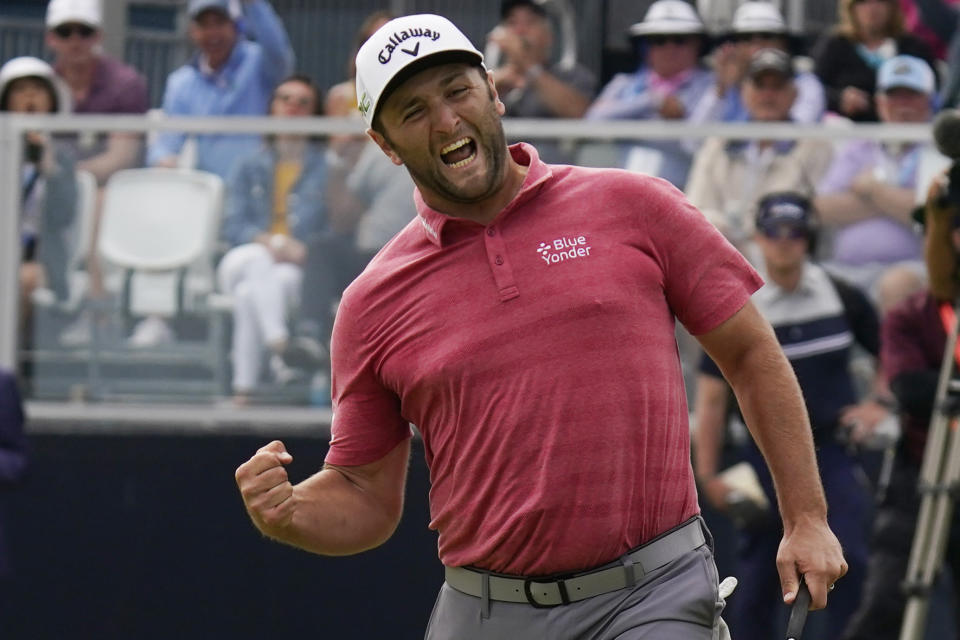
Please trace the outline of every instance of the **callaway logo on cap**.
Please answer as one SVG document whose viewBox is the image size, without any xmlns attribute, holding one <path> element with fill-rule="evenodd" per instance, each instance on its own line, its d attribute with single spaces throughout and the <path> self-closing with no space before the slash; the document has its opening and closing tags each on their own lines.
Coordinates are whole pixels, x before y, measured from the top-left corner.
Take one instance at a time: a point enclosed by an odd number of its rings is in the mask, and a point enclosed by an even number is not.
<svg viewBox="0 0 960 640">
<path fill-rule="evenodd" d="M 428 66 L 453 62 L 466 62 L 482 65 L 483 57 L 470 41 L 452 22 L 441 16 L 430 14 L 419 14 L 397 18 L 386 23 L 363 44 L 356 57 L 356 84 L 358 107 L 368 126 L 372 126 L 376 113 L 391 91 L 416 72 Z"/>
</svg>

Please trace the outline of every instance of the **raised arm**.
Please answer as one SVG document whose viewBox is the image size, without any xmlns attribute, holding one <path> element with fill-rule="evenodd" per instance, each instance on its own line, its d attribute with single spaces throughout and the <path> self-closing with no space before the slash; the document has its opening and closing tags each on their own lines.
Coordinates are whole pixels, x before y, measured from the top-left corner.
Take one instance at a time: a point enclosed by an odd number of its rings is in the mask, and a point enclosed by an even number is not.
<svg viewBox="0 0 960 640">
<path fill-rule="evenodd" d="M 804 575 L 812 597 L 812 610 L 826 606 L 828 586 L 846 573 L 847 567 L 839 543 L 827 524 L 827 508 L 814 453 L 812 434 L 800 389 L 792 370 L 768 322 L 764 320 L 752 303 L 748 302 L 743 308 L 718 327 L 698 337 L 705 350 L 717 364 L 734 391 L 747 425 L 765 458 L 775 484 L 784 530 L 777 561 L 785 602 L 792 603 L 796 595 L 800 574 Z"/>
<path fill-rule="evenodd" d="M 285 28 L 282 21 L 270 4 L 265 0 L 244 0 L 244 14 L 246 27 L 257 43 L 261 45 L 265 63 L 262 68 L 262 72 L 268 86 L 273 87 L 293 72 L 295 64 L 295 55 Z"/>
<path fill-rule="evenodd" d="M 254 524 L 264 535 L 279 541 L 317 554 L 337 556 L 355 554 L 381 545 L 392 535 L 400 521 L 411 441 L 407 438 L 379 460 L 365 465 L 349 467 L 328 465 L 305 481 L 291 485 L 284 467 L 293 460 L 281 441 L 274 441 L 258 450 L 254 456 L 237 469 L 235 477 L 249 515 Z"/>
</svg>

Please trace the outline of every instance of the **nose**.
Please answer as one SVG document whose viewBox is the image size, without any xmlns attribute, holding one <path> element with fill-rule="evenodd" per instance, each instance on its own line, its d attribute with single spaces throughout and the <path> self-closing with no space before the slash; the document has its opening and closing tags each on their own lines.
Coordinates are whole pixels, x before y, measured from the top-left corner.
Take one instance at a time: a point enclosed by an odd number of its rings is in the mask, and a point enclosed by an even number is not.
<svg viewBox="0 0 960 640">
<path fill-rule="evenodd" d="M 437 132 L 447 134 L 455 132 L 458 128 L 460 120 L 459 114 L 451 105 L 444 101 L 437 106 L 434 112 L 434 121 L 433 119 L 434 128 Z"/>
</svg>

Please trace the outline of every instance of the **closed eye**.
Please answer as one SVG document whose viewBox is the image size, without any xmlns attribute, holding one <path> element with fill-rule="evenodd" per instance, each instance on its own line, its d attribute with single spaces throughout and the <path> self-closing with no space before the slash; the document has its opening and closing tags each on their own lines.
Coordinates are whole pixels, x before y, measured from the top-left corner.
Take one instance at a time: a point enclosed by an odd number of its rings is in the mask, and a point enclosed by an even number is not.
<svg viewBox="0 0 960 640">
<path fill-rule="evenodd" d="M 417 117 L 424 112 L 422 107 L 417 107 L 406 111 L 403 115 L 402 121 L 407 122 Z"/>
</svg>

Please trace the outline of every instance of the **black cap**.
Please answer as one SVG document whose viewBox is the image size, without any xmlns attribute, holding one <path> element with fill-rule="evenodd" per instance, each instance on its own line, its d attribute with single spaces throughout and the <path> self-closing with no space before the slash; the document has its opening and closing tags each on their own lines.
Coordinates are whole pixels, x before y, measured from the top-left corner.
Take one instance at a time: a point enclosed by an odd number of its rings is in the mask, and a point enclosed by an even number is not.
<svg viewBox="0 0 960 640">
<path fill-rule="evenodd" d="M 791 58 L 786 52 L 778 49 L 767 48 L 757 51 L 751 58 L 748 66 L 747 75 L 751 78 L 755 78 L 764 73 L 773 72 L 787 78 L 794 78 L 794 71 Z"/>
<path fill-rule="evenodd" d="M 806 196 L 795 192 L 776 192 L 768 195 L 761 199 L 757 207 L 755 222 L 758 229 L 775 229 L 781 225 L 786 224 L 811 229 L 815 224 L 812 203 Z"/>
<path fill-rule="evenodd" d="M 501 10 L 500 14 L 502 19 L 506 18 L 509 13 L 515 8 L 520 7 L 526 7 L 542 17 L 547 17 L 547 12 L 540 2 L 536 2 L 535 0 L 503 0 L 501 4 Z"/>
</svg>

